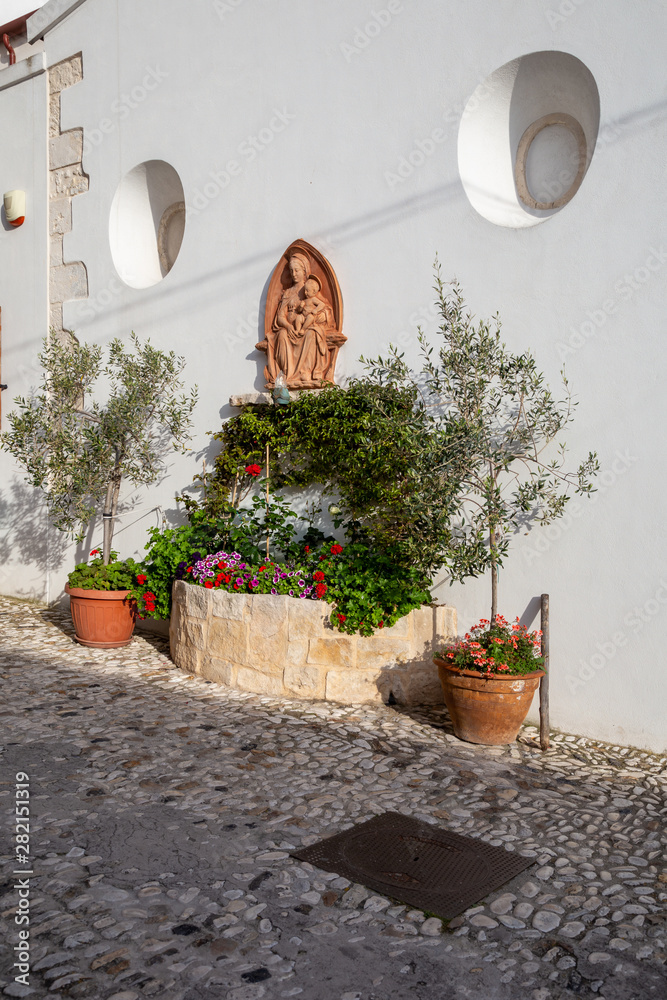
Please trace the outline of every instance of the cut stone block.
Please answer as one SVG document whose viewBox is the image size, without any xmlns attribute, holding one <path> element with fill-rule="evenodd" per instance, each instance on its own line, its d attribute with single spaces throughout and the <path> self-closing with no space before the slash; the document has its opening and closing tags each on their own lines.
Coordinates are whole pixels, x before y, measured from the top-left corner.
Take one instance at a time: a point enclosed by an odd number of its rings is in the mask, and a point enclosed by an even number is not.
<svg viewBox="0 0 667 1000">
<path fill-rule="evenodd" d="M 82 159 L 83 141 L 83 129 L 75 129 L 50 138 L 49 143 L 49 166 L 52 170 L 57 168 L 80 163 Z"/>
<path fill-rule="evenodd" d="M 300 639 L 308 640 L 319 637 L 324 635 L 325 621 L 328 615 L 328 605 L 324 602 L 305 599 L 291 599 L 288 606 L 289 638 L 290 642 Z"/>
<path fill-rule="evenodd" d="M 250 627 L 250 647 L 252 658 L 258 667 L 273 669 L 278 663 L 283 669 L 288 647 L 288 619 L 287 602 L 293 598 L 276 595 L 260 595 L 252 597 L 252 615 Z"/>
<path fill-rule="evenodd" d="M 50 187 L 50 198 L 55 199 L 65 196 L 72 197 L 87 191 L 89 187 L 89 180 L 80 163 L 51 170 L 49 175 Z"/>
<path fill-rule="evenodd" d="M 76 55 L 65 60 L 51 67 L 48 72 L 49 86 L 49 90 L 51 94 L 57 93 L 79 82 L 83 79 L 82 59 L 81 55 Z"/>
<path fill-rule="evenodd" d="M 201 673 L 202 677 L 208 680 L 231 687 L 236 687 L 237 683 L 238 665 L 224 659 L 212 656 L 208 656 L 202 664 Z"/>
<path fill-rule="evenodd" d="M 198 650 L 203 651 L 207 648 L 206 644 L 207 640 L 207 624 L 205 621 L 192 619 L 184 619 L 179 630 L 182 640 Z"/>
<path fill-rule="evenodd" d="M 411 642 L 407 639 L 393 639 L 382 634 L 369 637 L 358 637 L 357 642 L 357 668 L 364 668 L 388 666 L 399 663 L 405 662 L 411 658 Z"/>
<path fill-rule="evenodd" d="M 234 619 L 228 619 L 216 617 L 211 619 L 209 627 L 208 642 L 208 650 L 211 656 L 234 662 L 238 664 L 251 664 L 254 658 L 249 652 L 249 626 L 244 622 Z"/>
<path fill-rule="evenodd" d="M 325 696 L 327 700 L 339 702 L 344 704 L 370 702 L 379 702 L 383 700 L 378 685 L 379 671 L 363 671 L 340 669 L 334 669 L 327 672 Z"/>
<path fill-rule="evenodd" d="M 308 641 L 304 639 L 294 640 L 288 642 L 288 647 L 286 659 L 286 666 L 295 667 L 305 665 L 307 661 L 309 645 Z"/>
<path fill-rule="evenodd" d="M 283 690 L 282 676 L 271 675 L 263 672 L 246 667 L 239 667 L 237 675 L 236 686 L 243 690 L 258 694 L 276 695 L 281 695 Z"/>
<path fill-rule="evenodd" d="M 378 683 L 384 701 L 388 702 L 392 697 L 397 703 L 407 705 L 432 704 L 443 704 L 443 694 L 437 670 L 434 664 L 425 666 L 418 665 L 408 665 L 382 671 Z"/>
<path fill-rule="evenodd" d="M 63 237 L 59 235 L 50 238 L 49 259 L 50 267 L 54 267 L 63 264 Z"/>
<path fill-rule="evenodd" d="M 186 598 L 185 609 L 186 615 L 206 619 L 208 616 L 211 604 L 210 592 L 206 589 L 202 587 L 185 585 L 186 589 L 185 598 Z"/>
<path fill-rule="evenodd" d="M 55 199 L 50 201 L 49 208 L 49 222 L 51 235 L 62 235 L 71 231 L 72 227 L 72 213 L 71 200 L 66 197 Z"/>
<path fill-rule="evenodd" d="M 385 627 L 381 630 L 377 630 L 375 634 L 383 639 L 388 637 L 393 638 L 410 638 L 413 631 L 413 614 L 410 613 L 397 621 L 392 627 Z"/>
<path fill-rule="evenodd" d="M 50 267 L 49 286 L 50 302 L 57 302 L 61 303 L 72 300 L 86 298 L 88 294 L 88 284 L 86 268 L 81 262 Z"/>
<path fill-rule="evenodd" d="M 457 630 L 457 625 L 456 610 L 452 607 L 444 605 L 435 606 L 435 633 L 437 637 L 442 637 L 443 640 L 452 640 L 456 638 Z"/>
<path fill-rule="evenodd" d="M 170 652 L 175 664 L 180 668 L 192 674 L 197 674 L 201 672 L 201 663 L 202 653 L 188 642 L 181 634 L 180 636 L 170 630 Z"/>
<path fill-rule="evenodd" d="M 316 665 L 302 665 L 298 666 L 286 666 L 284 673 L 284 686 L 298 697 L 312 699 L 321 699 L 325 697 L 326 669 Z"/>
<path fill-rule="evenodd" d="M 327 639 L 310 639 L 307 661 L 310 664 L 314 663 L 332 667 L 353 667 L 355 662 L 355 642 L 353 636 Z"/>
<path fill-rule="evenodd" d="M 60 133 L 60 117 L 61 113 L 60 102 L 60 92 L 50 94 L 49 99 L 49 109 L 48 132 L 49 137 L 57 137 Z"/>
<path fill-rule="evenodd" d="M 217 590 L 210 591 L 211 601 L 211 613 L 213 617 L 218 617 L 236 620 L 243 620 L 245 612 L 251 609 L 252 596 L 245 594 L 232 594 L 225 591 Z"/>
</svg>

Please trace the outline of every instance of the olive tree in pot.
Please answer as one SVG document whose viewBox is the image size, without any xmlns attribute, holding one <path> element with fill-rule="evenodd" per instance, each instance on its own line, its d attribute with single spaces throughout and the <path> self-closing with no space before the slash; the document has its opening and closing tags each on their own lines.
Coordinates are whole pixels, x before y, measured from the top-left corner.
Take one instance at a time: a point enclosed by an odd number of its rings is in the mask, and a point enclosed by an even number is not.
<svg viewBox="0 0 667 1000">
<path fill-rule="evenodd" d="M 29 398 L 18 397 L 8 418 L 11 429 L 1 436 L 0 442 L 27 471 L 27 481 L 44 492 L 53 524 L 81 541 L 100 514 L 103 522 L 102 552 L 94 548 L 90 554 L 99 556 L 91 564 L 80 563 L 69 576 L 68 591 L 78 642 L 94 647 L 116 647 L 130 642 L 140 599 L 150 608 L 150 594 L 146 594 L 141 566 L 130 559 L 119 562 L 112 546 L 122 482 L 141 487 L 157 482 L 164 472 L 166 454 L 173 449 L 184 450 L 197 397 L 197 388 L 182 394 L 184 359 L 156 349 L 132 333 L 129 350 L 118 338 L 109 343 L 106 363 L 101 347 L 46 337 L 39 358 L 43 370 L 41 385 Z M 108 391 L 104 405 L 92 393 L 100 381 Z"/>
<path fill-rule="evenodd" d="M 419 339 L 423 361 L 421 372 L 415 376 L 395 351 L 389 360 L 373 362 L 375 368 L 400 381 L 415 381 L 445 429 L 458 426 L 467 449 L 452 527 L 452 543 L 446 566 L 453 582 L 491 570 L 491 612 L 460 643 L 436 655 L 444 695 L 457 735 L 473 742 L 494 744 L 513 741 L 524 718 L 540 679 L 539 632 L 530 634 L 516 622 L 511 626 L 498 612 L 498 572 L 508 551 L 512 536 L 535 522 L 545 526 L 562 515 L 571 493 L 590 494 L 599 465 L 593 452 L 573 470 L 566 469 L 566 446 L 560 442 L 550 458 L 544 453 L 573 418 L 574 404 L 565 376 L 562 372 L 563 398 L 555 399 L 531 353 L 513 354 L 500 339 L 500 319 L 475 321 L 465 305 L 460 287 L 455 281 L 447 290 L 436 259 L 435 287 L 441 320 L 438 350 L 432 347 L 420 329 Z"/>
</svg>

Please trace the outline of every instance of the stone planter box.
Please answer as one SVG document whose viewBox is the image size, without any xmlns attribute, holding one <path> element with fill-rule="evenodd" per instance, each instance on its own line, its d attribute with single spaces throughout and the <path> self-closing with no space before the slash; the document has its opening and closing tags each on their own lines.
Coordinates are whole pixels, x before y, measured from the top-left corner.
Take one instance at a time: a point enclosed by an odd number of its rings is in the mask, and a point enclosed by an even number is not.
<svg viewBox="0 0 667 1000">
<path fill-rule="evenodd" d="M 315 700 L 327 700 L 347 704 L 396 700 L 400 704 L 442 703 L 442 691 L 432 653 L 456 635 L 456 610 L 448 606 L 426 606 L 411 612 L 390 628 L 380 630 L 370 637 L 344 635 L 333 628 L 328 618 L 332 607 L 324 602 L 269 595 L 232 594 L 175 581 L 170 629 L 171 656 L 178 667 L 209 680 L 252 693 Z"/>
</svg>

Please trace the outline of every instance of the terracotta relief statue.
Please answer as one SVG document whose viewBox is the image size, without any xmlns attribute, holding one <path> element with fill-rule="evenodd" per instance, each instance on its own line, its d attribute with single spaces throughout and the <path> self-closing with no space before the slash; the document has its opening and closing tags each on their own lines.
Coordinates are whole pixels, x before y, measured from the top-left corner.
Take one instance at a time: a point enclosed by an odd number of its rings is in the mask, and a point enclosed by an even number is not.
<svg viewBox="0 0 667 1000">
<path fill-rule="evenodd" d="M 272 389 L 278 374 L 282 371 L 289 389 L 319 388 L 324 383 L 334 384 L 335 365 L 339 348 L 347 339 L 342 333 L 342 298 L 336 277 L 329 263 L 318 251 L 303 240 L 297 240 L 286 250 L 273 273 L 268 288 L 265 313 L 265 339 L 255 346 L 268 354 L 265 375 L 267 388 Z"/>
</svg>

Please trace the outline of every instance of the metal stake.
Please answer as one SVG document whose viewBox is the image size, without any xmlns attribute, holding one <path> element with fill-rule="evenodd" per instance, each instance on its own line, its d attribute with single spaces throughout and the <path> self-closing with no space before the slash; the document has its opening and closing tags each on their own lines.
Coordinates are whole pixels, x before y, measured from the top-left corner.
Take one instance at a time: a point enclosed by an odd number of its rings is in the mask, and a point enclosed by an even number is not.
<svg viewBox="0 0 667 1000">
<path fill-rule="evenodd" d="M 549 655 L 549 594 L 541 594 L 541 629 L 542 633 L 541 652 L 544 659 L 544 668 L 546 672 L 540 680 L 539 694 L 540 702 L 540 746 L 543 751 L 549 750 L 549 668 L 550 664 Z"/>
</svg>

